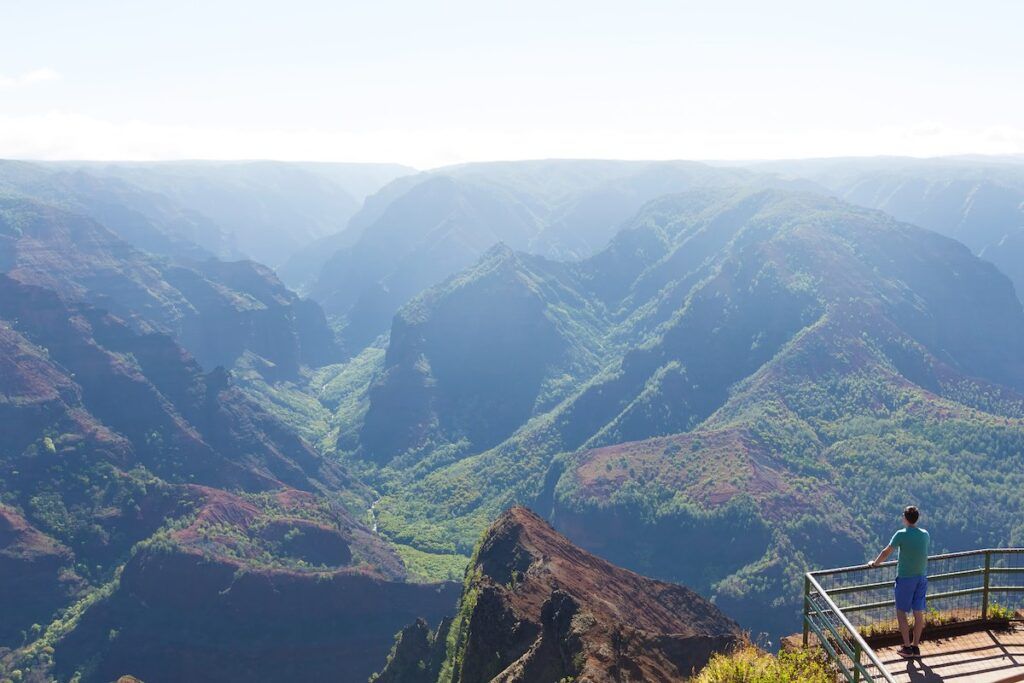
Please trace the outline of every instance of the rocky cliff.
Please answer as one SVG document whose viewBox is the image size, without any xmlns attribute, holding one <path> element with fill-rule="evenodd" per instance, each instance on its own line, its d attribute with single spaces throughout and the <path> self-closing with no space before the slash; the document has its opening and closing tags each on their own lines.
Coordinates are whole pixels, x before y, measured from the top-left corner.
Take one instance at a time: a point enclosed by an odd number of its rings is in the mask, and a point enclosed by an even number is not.
<svg viewBox="0 0 1024 683">
<path fill-rule="evenodd" d="M 434 635 L 418 624 L 403 631 L 388 663 L 378 680 L 409 683 L 438 680 L 448 683 L 505 682 L 555 683 L 566 679 L 580 681 L 675 681 L 686 677 L 704 665 L 713 653 L 731 648 L 742 637 L 739 627 L 710 603 L 687 588 L 649 579 L 611 564 L 578 548 L 531 511 L 517 506 L 504 513 L 485 534 L 466 579 L 458 614 L 449 628 L 444 623 Z M 445 640 L 446 657 L 435 677 L 432 668 L 438 640 Z M 419 656 L 423 666 L 410 665 Z"/>
</svg>

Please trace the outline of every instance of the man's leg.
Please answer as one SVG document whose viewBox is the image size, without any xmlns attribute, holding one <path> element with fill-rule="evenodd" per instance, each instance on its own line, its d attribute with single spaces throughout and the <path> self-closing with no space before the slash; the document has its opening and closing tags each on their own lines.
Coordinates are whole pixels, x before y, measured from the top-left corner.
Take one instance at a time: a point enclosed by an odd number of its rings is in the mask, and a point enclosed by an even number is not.
<svg viewBox="0 0 1024 683">
<path fill-rule="evenodd" d="M 915 589 L 912 604 L 915 619 L 913 643 L 915 647 L 919 646 L 925 622 L 925 616 L 927 589 L 928 583 L 927 578 L 922 576 L 918 581 Z"/>
<path fill-rule="evenodd" d="M 907 614 L 911 612 L 914 586 L 904 578 L 898 577 L 894 584 L 894 600 L 899 628 L 903 641 L 903 645 L 907 647 L 911 645 L 910 629 L 908 623 Z"/>
<path fill-rule="evenodd" d="M 919 646 L 925 622 L 925 611 L 914 611 L 914 618 L 913 641 L 912 645 Z M 904 636 L 904 640 L 906 640 L 906 636 Z"/>
<path fill-rule="evenodd" d="M 901 610 L 897 609 L 897 619 L 904 646 L 911 646 L 910 631 L 906 613 Z M 915 631 L 916 629 L 916 621 L 915 623 Z"/>
</svg>

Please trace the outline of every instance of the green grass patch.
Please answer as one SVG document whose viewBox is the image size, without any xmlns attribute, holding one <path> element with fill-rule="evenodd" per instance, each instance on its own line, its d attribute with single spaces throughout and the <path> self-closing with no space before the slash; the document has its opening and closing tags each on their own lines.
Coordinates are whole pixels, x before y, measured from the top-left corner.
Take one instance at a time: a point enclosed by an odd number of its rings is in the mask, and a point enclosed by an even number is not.
<svg viewBox="0 0 1024 683">
<path fill-rule="evenodd" d="M 442 554 L 425 552 L 407 545 L 394 545 L 408 571 L 411 580 L 421 582 L 433 582 L 450 580 L 457 581 L 462 579 L 470 558 L 466 555 L 456 554 Z"/>
</svg>

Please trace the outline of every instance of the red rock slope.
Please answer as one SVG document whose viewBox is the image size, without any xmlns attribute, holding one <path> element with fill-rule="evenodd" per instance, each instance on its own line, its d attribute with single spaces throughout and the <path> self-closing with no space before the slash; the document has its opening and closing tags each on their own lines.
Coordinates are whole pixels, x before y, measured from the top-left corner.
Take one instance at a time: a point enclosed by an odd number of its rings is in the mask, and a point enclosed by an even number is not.
<svg viewBox="0 0 1024 683">
<path fill-rule="evenodd" d="M 709 602 L 685 587 L 653 580 L 611 564 L 575 546 L 535 514 L 520 506 L 508 510 L 487 532 L 467 577 L 459 613 L 447 634 L 447 654 L 436 680 L 454 683 L 500 682 L 553 683 L 566 679 L 578 681 L 679 681 L 705 665 L 712 653 L 728 649 L 742 637 L 739 627 Z M 400 642 L 379 680 L 413 682 L 434 677 L 415 678 Z"/>
</svg>

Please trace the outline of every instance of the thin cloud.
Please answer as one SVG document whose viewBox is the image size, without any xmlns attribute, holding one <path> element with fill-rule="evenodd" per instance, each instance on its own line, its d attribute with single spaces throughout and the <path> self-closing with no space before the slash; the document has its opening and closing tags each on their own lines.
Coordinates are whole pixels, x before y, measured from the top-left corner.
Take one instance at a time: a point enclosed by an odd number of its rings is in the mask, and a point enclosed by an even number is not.
<svg viewBox="0 0 1024 683">
<path fill-rule="evenodd" d="M 50 68 L 44 67 L 28 71 L 18 76 L 7 76 L 0 73 L 0 88 L 12 88 L 28 86 L 43 82 L 58 80 L 61 74 Z"/>
</svg>

